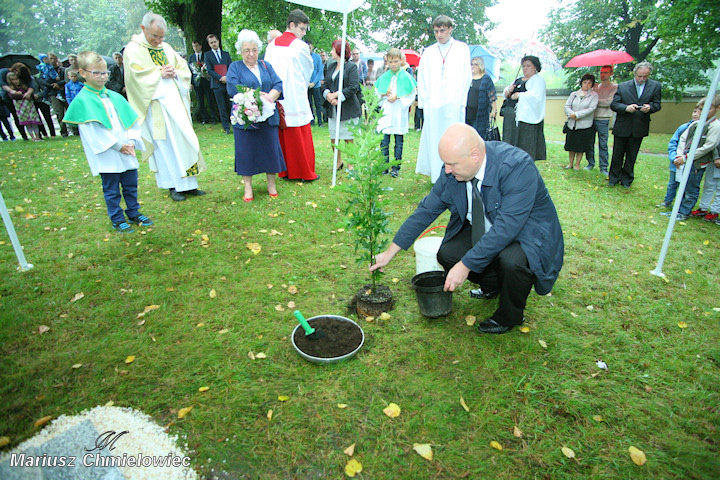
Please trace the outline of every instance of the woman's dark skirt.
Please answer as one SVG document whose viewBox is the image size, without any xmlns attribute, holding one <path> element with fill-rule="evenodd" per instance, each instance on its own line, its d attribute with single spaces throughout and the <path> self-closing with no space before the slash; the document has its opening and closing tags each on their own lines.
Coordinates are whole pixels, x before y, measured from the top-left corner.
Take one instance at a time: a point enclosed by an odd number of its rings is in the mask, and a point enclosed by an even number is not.
<svg viewBox="0 0 720 480">
<path fill-rule="evenodd" d="M 272 174 L 281 172 L 286 170 L 286 166 L 279 141 L 277 126 L 270 126 L 265 122 L 250 127 L 246 130 L 241 126 L 233 126 L 235 145 L 235 170 L 238 175 L 250 176 L 262 173 Z"/>
<path fill-rule="evenodd" d="M 544 160 L 547 158 L 546 151 L 546 144 L 544 134 L 544 120 L 537 124 L 531 124 L 519 121 L 517 131 L 517 142 L 515 145 L 525 151 L 535 160 Z"/>
<path fill-rule="evenodd" d="M 594 141 L 594 136 L 595 130 L 593 126 L 588 128 L 575 130 L 569 130 L 566 135 L 565 150 L 571 152 L 586 152 L 592 149 Z"/>
</svg>

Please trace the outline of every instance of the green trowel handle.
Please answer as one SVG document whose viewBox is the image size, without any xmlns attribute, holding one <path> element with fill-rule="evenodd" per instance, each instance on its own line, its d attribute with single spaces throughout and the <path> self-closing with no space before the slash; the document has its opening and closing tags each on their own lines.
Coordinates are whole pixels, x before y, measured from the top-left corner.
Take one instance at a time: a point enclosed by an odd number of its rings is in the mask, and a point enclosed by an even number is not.
<svg viewBox="0 0 720 480">
<path fill-rule="evenodd" d="M 305 335 L 310 335 L 314 333 L 315 329 L 311 327 L 307 321 L 303 316 L 299 310 L 297 310 L 293 312 L 293 313 L 305 331 Z"/>
</svg>

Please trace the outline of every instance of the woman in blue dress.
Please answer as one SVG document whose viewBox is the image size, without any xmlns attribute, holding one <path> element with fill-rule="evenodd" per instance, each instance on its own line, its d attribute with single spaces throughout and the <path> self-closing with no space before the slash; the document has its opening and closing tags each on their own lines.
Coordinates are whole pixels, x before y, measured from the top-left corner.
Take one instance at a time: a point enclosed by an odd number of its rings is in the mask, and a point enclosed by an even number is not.
<svg viewBox="0 0 720 480">
<path fill-rule="evenodd" d="M 235 172 L 243 177 L 245 202 L 251 202 L 254 198 L 252 186 L 252 176 L 264 172 L 267 176 L 267 190 L 270 197 L 277 197 L 276 174 L 285 170 L 286 167 L 278 136 L 279 114 L 276 108 L 273 115 L 264 121 L 250 124 L 235 123 L 233 127 L 235 144 Z M 238 35 L 238 39 L 235 45 L 238 53 L 242 56 L 242 60 L 233 62 L 230 66 L 226 75 L 228 95 L 232 98 L 238 93 L 238 85 L 255 89 L 260 88 L 263 98 L 269 102 L 273 103 L 282 98 L 282 82 L 270 64 L 262 60 L 258 61 L 258 57 L 262 44 L 256 32 L 244 29 Z"/>
</svg>

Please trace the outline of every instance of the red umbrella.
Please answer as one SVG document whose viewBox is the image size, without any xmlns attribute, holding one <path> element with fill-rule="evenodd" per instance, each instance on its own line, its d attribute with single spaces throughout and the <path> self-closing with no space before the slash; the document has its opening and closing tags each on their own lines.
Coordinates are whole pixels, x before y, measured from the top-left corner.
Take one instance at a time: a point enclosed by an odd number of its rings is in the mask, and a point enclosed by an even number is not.
<svg viewBox="0 0 720 480">
<path fill-rule="evenodd" d="M 420 60 L 420 55 L 415 51 L 411 49 L 401 49 L 401 52 L 405 54 L 407 63 L 412 66 L 416 68 L 419 64 Z"/>
<path fill-rule="evenodd" d="M 590 52 L 573 57 L 564 67 L 585 67 L 609 65 L 619 64 L 634 61 L 634 58 L 625 52 L 614 50 L 597 50 Z"/>
</svg>

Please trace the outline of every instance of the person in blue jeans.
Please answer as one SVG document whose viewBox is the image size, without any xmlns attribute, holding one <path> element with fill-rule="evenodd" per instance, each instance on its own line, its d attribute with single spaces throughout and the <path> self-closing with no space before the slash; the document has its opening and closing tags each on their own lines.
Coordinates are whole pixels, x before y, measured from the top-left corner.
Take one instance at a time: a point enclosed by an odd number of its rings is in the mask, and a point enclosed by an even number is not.
<svg viewBox="0 0 720 480">
<path fill-rule="evenodd" d="M 676 168 L 674 161 L 677 155 L 677 147 L 681 136 L 693 122 L 698 120 L 700 116 L 701 110 L 696 106 L 693 111 L 692 116 L 692 120 L 681 125 L 675 132 L 668 145 L 669 171 L 669 179 L 664 200 L 660 203 L 656 205 L 656 208 L 670 208 L 675 198 L 677 189 L 676 172 Z"/>
<path fill-rule="evenodd" d="M 610 105 L 617 90 L 618 85 L 610 80 L 614 71 L 612 65 L 606 65 L 601 67 L 600 76 L 600 83 L 595 84 L 593 89 L 598 95 L 598 105 L 593 115 L 594 117 L 593 124 L 594 128 L 597 133 L 599 157 L 599 169 L 601 174 L 606 178 L 608 177 L 608 171 L 609 159 L 608 148 L 609 126 L 612 115 L 612 111 Z M 594 143 L 594 133 L 593 136 L 593 144 L 591 149 L 586 154 L 588 164 L 584 170 L 592 170 L 595 166 Z"/>
<path fill-rule="evenodd" d="M 714 97 L 708 112 L 707 120 L 702 132 L 700 140 L 696 149 L 694 158 L 692 163 L 687 163 L 690 149 L 698 122 L 693 122 L 681 136 L 678 145 L 676 158 L 674 162 L 678 168 L 677 177 L 682 179 L 682 169 L 687 168 L 691 169 L 689 174 L 682 201 L 676 219 L 680 221 L 685 220 L 689 217 L 697 201 L 700 191 L 700 185 L 707 166 L 712 163 L 715 158 L 715 151 L 720 143 L 720 122 L 714 117 L 720 104 L 720 93 Z M 697 103 L 697 108 L 703 109 L 705 98 Z"/>
</svg>

